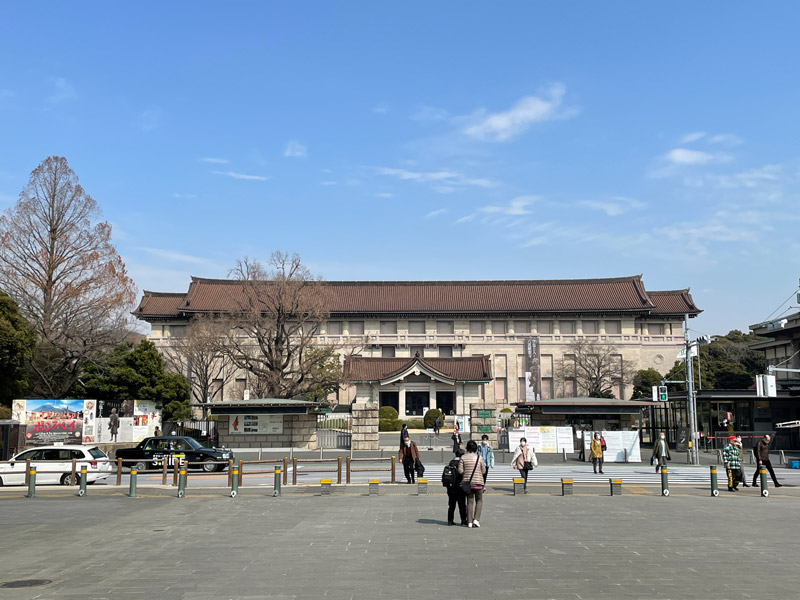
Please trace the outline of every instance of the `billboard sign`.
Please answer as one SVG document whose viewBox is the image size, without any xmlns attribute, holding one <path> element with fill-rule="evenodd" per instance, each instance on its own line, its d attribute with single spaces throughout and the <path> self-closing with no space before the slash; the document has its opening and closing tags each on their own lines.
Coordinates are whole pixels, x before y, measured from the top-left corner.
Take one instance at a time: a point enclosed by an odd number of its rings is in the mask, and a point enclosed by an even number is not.
<svg viewBox="0 0 800 600">
<path fill-rule="evenodd" d="M 27 445 L 49 445 L 57 443 L 72 444 L 80 444 L 83 440 L 84 422 L 85 414 L 85 400 L 65 400 L 43 399 L 41 400 L 24 400 L 24 408 L 26 429 L 25 436 Z M 94 413 L 94 401 L 92 405 L 91 425 L 93 429 Z"/>
<path fill-rule="evenodd" d="M 533 402 L 541 400 L 540 340 L 538 336 L 525 338 L 525 366 L 525 383 L 526 387 L 525 402 Z"/>
</svg>

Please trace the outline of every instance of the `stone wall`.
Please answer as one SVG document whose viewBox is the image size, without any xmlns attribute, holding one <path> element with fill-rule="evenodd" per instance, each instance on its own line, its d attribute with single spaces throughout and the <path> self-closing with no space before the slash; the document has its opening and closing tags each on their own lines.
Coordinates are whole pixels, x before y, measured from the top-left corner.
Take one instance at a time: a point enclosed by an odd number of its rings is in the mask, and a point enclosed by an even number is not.
<svg viewBox="0 0 800 600">
<path fill-rule="evenodd" d="M 283 434 L 260 434 L 256 435 L 234 434 L 229 434 L 229 420 L 234 417 L 230 415 L 219 415 L 218 420 L 219 444 L 231 448 L 285 448 L 292 447 L 312 450 L 317 449 L 316 414 L 302 414 L 300 415 L 283 415 Z"/>
<path fill-rule="evenodd" d="M 357 402 L 352 407 L 352 431 L 351 446 L 353 451 L 364 450 L 379 450 L 379 444 L 378 416 L 379 408 L 377 402 Z"/>
<path fill-rule="evenodd" d="M 479 445 L 483 434 L 489 435 L 489 442 L 493 449 L 498 449 L 498 435 L 497 430 L 496 407 L 490 406 L 485 408 L 474 405 L 470 407 L 470 415 L 471 439 L 476 441 Z M 485 410 L 491 415 L 487 417 L 477 416 L 480 414 L 485 414 Z M 490 430 L 484 431 L 480 431 L 481 425 L 485 428 L 490 428 Z"/>
</svg>

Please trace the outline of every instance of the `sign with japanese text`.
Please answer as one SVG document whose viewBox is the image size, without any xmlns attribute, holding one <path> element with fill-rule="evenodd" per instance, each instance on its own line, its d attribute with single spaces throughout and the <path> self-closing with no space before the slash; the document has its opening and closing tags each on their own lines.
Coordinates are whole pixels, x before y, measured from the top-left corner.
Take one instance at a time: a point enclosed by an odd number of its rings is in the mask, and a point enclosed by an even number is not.
<svg viewBox="0 0 800 600">
<path fill-rule="evenodd" d="M 229 422 L 229 434 L 241 434 L 250 435 L 259 434 L 263 435 L 278 434 L 283 434 L 283 415 L 231 415 Z"/>
<path fill-rule="evenodd" d="M 25 429 L 26 444 L 33 446 L 60 443 L 80 444 L 83 440 L 84 422 L 85 414 L 85 400 L 59 400 L 43 399 L 41 400 L 26 400 L 17 402 L 24 402 L 24 417 Z M 94 419 L 94 401 L 91 401 L 92 409 L 90 421 L 93 429 Z"/>
</svg>

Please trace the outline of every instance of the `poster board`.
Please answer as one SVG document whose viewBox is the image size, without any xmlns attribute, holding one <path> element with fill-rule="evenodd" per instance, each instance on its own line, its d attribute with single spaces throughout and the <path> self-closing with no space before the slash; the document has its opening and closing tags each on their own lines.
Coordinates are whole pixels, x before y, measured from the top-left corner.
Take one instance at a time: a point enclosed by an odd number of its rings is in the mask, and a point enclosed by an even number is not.
<svg viewBox="0 0 800 600">
<path fill-rule="evenodd" d="M 232 435 L 254 435 L 258 434 L 263 435 L 278 435 L 283 433 L 283 415 L 235 415 L 229 421 L 229 429 L 228 433 Z"/>
<path fill-rule="evenodd" d="M 41 399 L 29 400 L 15 400 L 12 405 L 13 418 L 24 424 L 25 428 L 25 444 L 31 446 L 37 446 L 57 444 L 81 444 L 83 439 L 85 411 L 85 400 L 79 399 L 59 400 L 55 399 Z M 87 401 L 91 403 L 92 417 L 88 420 L 94 423 L 94 401 Z"/>
<path fill-rule="evenodd" d="M 605 462 L 625 462 L 625 450 L 627 450 L 628 462 L 642 462 L 639 433 L 638 431 L 608 431 L 604 430 L 600 432 L 606 442 L 607 448 L 604 454 L 604 458 Z M 584 435 L 585 459 L 590 462 L 590 449 L 593 432 L 589 435 Z"/>
<path fill-rule="evenodd" d="M 574 452 L 574 445 L 573 440 L 574 432 L 572 427 L 551 427 L 528 426 L 517 428 L 508 428 L 509 451 L 513 452 L 518 447 L 521 438 L 525 437 L 529 445 L 531 445 L 536 453 L 561 453 L 564 449 L 569 453 Z"/>
</svg>

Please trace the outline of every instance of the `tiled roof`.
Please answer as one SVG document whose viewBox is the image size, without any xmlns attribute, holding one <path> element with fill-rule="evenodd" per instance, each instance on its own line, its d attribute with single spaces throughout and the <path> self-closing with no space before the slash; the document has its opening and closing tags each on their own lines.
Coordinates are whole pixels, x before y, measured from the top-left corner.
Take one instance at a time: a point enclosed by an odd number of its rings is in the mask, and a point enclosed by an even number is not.
<svg viewBox="0 0 800 600">
<path fill-rule="evenodd" d="M 686 315 L 684 314 L 696 315 L 702 312 L 695 304 L 687 288 L 683 290 L 661 291 L 650 291 L 648 294 L 654 306 L 653 314 Z"/>
<path fill-rule="evenodd" d="M 384 380 L 397 375 L 408 369 L 418 360 L 420 364 L 441 375 L 445 378 L 460 381 L 488 381 L 492 379 L 490 361 L 490 356 L 485 356 L 442 358 L 418 358 L 414 357 L 376 358 L 357 356 L 351 356 L 345 360 L 345 376 L 350 381 L 359 382 Z"/>
<path fill-rule="evenodd" d="M 177 317 L 181 314 L 178 308 L 184 301 L 186 294 L 184 293 L 152 292 L 144 290 L 142 299 L 138 308 L 134 311 L 134 315 L 141 318 L 148 317 Z"/>
</svg>

